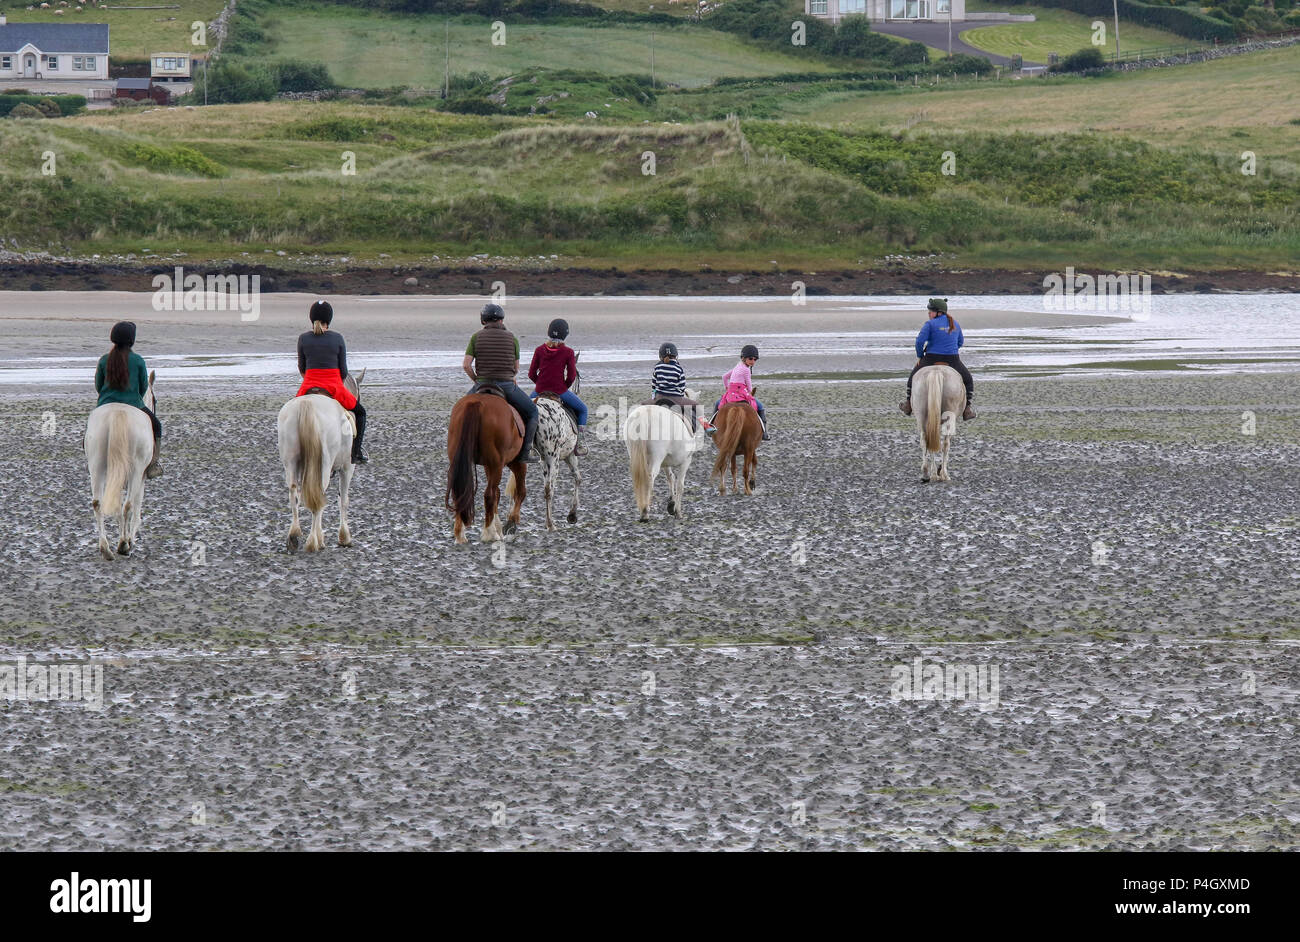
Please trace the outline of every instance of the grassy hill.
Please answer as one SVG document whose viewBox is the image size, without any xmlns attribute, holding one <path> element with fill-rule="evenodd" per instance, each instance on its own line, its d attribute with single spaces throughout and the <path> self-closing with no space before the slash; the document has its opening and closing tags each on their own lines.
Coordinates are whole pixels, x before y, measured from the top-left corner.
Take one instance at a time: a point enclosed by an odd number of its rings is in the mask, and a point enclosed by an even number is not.
<svg viewBox="0 0 1300 942">
<path fill-rule="evenodd" d="M 273 103 L 206 108 L 98 113 L 61 121 L 5 122 L 0 181 L 12 198 L 0 210 L 0 228 L 25 246 L 58 246 L 82 253 L 136 252 L 161 245 L 204 259 L 274 248 L 355 255 L 390 253 L 397 261 L 433 255 L 461 257 L 479 251 L 516 255 L 559 254 L 579 263 L 691 266 L 706 256 L 715 264 L 763 265 L 771 258 L 793 267 L 850 266 L 899 250 L 950 252 L 956 266 L 1094 264 L 1124 268 L 1288 267 L 1300 249 L 1300 179 L 1263 162 L 1258 178 L 1241 177 L 1233 154 L 1211 154 L 1198 147 L 1163 148 L 1133 138 L 1089 133 L 1043 136 L 989 130 L 885 132 L 771 122 L 720 122 L 599 127 L 543 119 L 453 116 L 416 109 L 333 103 Z M 58 178 L 39 176 L 29 155 L 50 149 L 60 155 Z M 943 176 L 939 163 L 947 149 L 958 154 L 958 175 Z M 339 173 L 345 149 L 357 154 L 357 176 Z M 657 174 L 643 175 L 641 154 L 656 153 Z"/>
<path fill-rule="evenodd" d="M 963 40 L 978 49 L 1005 56 L 1022 55 L 1026 61 L 1046 63 L 1050 52 L 1056 52 L 1063 56 L 1092 46 L 1092 24 L 1097 18 L 1059 9 L 1017 5 L 1013 8 L 984 0 L 967 0 L 968 11 L 993 11 L 1035 15 L 1037 21 L 972 29 L 962 34 Z M 1198 48 L 1204 44 L 1165 30 L 1120 19 L 1121 50 L 1176 46 Z M 1104 18 L 1106 43 L 1100 47 L 1106 55 L 1114 53 L 1114 24 L 1112 18 Z"/>
<path fill-rule="evenodd" d="M 597 26 L 568 21 L 552 24 L 507 22 L 504 45 L 493 45 L 491 20 L 473 17 L 446 18 L 438 15 L 386 14 L 346 7 L 288 5 L 263 15 L 258 23 L 266 39 L 255 47 L 258 55 L 270 59 L 303 59 L 327 63 L 334 78 L 344 86 L 362 88 L 405 86 L 436 88 L 443 83 L 446 36 L 450 36 L 450 61 L 453 74 L 477 72 L 500 77 L 535 67 L 597 71 L 609 74 L 651 74 L 652 53 L 657 81 L 689 87 L 702 85 L 720 76 L 760 76 L 791 72 L 831 72 L 836 67 L 810 55 L 800 55 L 797 46 L 780 52 L 694 24 L 674 26 L 631 24 Z"/>
<path fill-rule="evenodd" d="M 106 8 L 85 6 L 81 13 L 75 13 L 70 6 L 61 17 L 52 10 L 27 10 L 16 4 L 9 4 L 4 11 L 9 23 L 44 22 L 107 23 L 110 27 L 110 47 L 112 61 L 147 59 L 154 52 L 171 51 L 176 52 L 193 50 L 196 55 L 204 50 L 192 48 L 190 24 L 197 20 L 210 23 L 224 7 L 224 0 L 167 0 L 167 6 L 175 5 L 179 9 L 120 9 L 109 3 Z"/>
</svg>

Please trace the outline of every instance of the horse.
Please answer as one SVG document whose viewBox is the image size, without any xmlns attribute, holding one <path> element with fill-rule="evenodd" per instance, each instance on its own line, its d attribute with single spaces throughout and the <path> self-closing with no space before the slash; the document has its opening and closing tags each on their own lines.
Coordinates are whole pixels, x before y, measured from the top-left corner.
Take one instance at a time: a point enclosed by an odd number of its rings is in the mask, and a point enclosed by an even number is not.
<svg viewBox="0 0 1300 942">
<path fill-rule="evenodd" d="M 913 378 L 913 402 L 922 445 L 921 483 L 931 481 L 931 470 L 937 459 L 938 468 L 934 478 L 945 482 L 950 480 L 947 463 L 950 445 L 956 429 L 956 417 L 963 412 L 966 404 L 965 387 L 958 372 L 946 364 L 936 364 L 919 369 Z"/>
<path fill-rule="evenodd" d="M 346 409 L 330 396 L 309 393 L 294 398 L 284 405 L 278 414 L 278 434 L 279 450 L 291 499 L 291 526 L 287 538 L 288 552 L 297 552 L 302 534 L 299 519 L 299 498 L 312 515 L 312 523 L 304 549 L 309 553 L 324 549 L 322 521 L 329 482 L 334 475 L 339 475 L 339 499 L 340 521 L 337 543 L 345 547 L 353 544 L 347 519 L 348 500 L 353 470 L 351 455 L 353 437 L 352 422 Z M 350 372 L 344 380 L 345 386 L 357 397 L 365 370 L 359 377 Z"/>
<path fill-rule="evenodd" d="M 107 517 L 117 516 L 119 520 L 119 540 L 116 549 L 118 555 L 128 556 L 140 528 L 144 487 L 144 473 L 153 456 L 154 442 L 152 425 L 147 415 L 137 407 L 122 403 L 107 403 L 94 409 L 90 414 L 83 446 L 86 455 L 92 491 L 92 502 L 98 533 L 98 549 L 105 560 L 114 560 L 105 529 Z M 155 372 L 150 371 L 144 401 L 151 411 L 157 410 L 154 389 Z"/>
<path fill-rule="evenodd" d="M 546 513 L 546 525 L 548 532 L 556 529 L 552 520 L 554 482 L 557 460 L 562 460 L 568 465 L 573 481 L 573 493 L 571 507 L 566 518 L 569 524 L 576 524 L 581 478 L 577 457 L 573 453 L 577 443 L 577 433 L 560 400 L 542 395 L 537 398 L 536 403 L 539 412 L 535 446 L 542 459 L 543 484 Z M 514 497 L 516 478 L 512 475 L 506 486 L 507 495 Z"/>
<path fill-rule="evenodd" d="M 719 481 L 719 494 L 726 494 L 725 468 L 729 460 L 733 493 L 739 493 L 736 480 L 736 458 L 743 455 L 743 489 L 745 494 L 752 494 L 756 478 L 756 451 L 762 439 L 763 427 L 756 411 L 748 402 L 734 402 L 723 405 L 713 421 L 717 429 L 713 439 L 717 452 L 711 476 Z"/>
<path fill-rule="evenodd" d="M 469 543 L 463 530 L 473 522 L 475 493 L 477 484 L 476 464 L 484 467 L 487 479 L 484 494 L 484 525 L 480 535 L 483 543 L 495 543 L 517 532 L 521 508 L 526 492 L 525 478 L 527 465 L 522 459 L 523 435 L 516 423 L 516 412 L 503 396 L 485 392 L 471 392 L 457 401 L 452 410 L 448 428 L 448 469 L 445 507 L 454 514 L 454 539 L 457 544 Z M 503 532 L 497 515 L 502 471 L 507 465 L 512 472 L 511 487 L 514 503 Z"/>
<path fill-rule="evenodd" d="M 701 439 L 706 437 L 701 427 L 692 432 L 690 423 L 681 412 L 658 405 L 641 405 L 631 411 L 624 426 L 623 435 L 629 455 L 629 466 L 641 523 L 649 522 L 648 510 L 653 494 L 654 483 L 662 466 L 667 471 L 670 490 L 666 512 L 680 518 L 683 514 L 683 502 L 685 479 L 695 452 L 703 446 Z M 697 393 L 687 389 L 687 399 L 697 399 Z"/>
</svg>

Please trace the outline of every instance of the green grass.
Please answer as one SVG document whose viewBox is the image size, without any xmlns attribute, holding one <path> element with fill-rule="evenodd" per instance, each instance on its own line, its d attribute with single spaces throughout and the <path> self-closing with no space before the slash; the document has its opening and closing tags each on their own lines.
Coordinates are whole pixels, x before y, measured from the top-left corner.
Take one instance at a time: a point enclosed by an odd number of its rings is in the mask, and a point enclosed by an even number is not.
<svg viewBox="0 0 1300 942">
<path fill-rule="evenodd" d="M 983 4 L 988 9 L 1036 15 L 1036 22 L 983 27 L 967 30 L 961 34 L 963 41 L 985 51 L 1005 56 L 1022 55 L 1026 62 L 1047 63 L 1050 51 L 1063 56 L 1093 46 L 1093 25 L 1097 18 L 1058 9 L 1017 5 L 1012 9 L 992 4 Z M 1197 48 L 1205 45 L 1166 30 L 1121 20 L 1120 28 L 1121 50 L 1174 46 Z M 1114 50 L 1114 26 L 1112 18 L 1103 18 L 1105 23 L 1103 54 L 1111 54 Z M 968 10 L 975 11 L 977 7 L 968 5 Z"/>
<path fill-rule="evenodd" d="M 651 74 L 651 33 L 654 32 L 654 72 L 659 83 L 697 87 L 721 76 L 770 75 L 787 72 L 831 72 L 836 67 L 813 57 L 770 50 L 732 35 L 689 24 L 675 27 L 633 25 L 506 24 L 505 45 L 493 45 L 491 21 L 466 16 L 450 20 L 450 68 L 454 74 L 481 72 L 500 77 L 537 67 L 604 72 L 608 74 Z M 444 80 L 446 19 L 435 15 L 385 14 L 348 8 L 287 6 L 266 12 L 259 21 L 267 40 L 256 48 L 270 59 L 287 58 L 326 62 L 335 80 L 347 87 L 372 88 L 400 86 L 439 88 Z"/>
<path fill-rule="evenodd" d="M 9 23 L 47 22 L 66 23 L 107 23 L 110 28 L 110 59 L 115 62 L 146 59 L 155 52 L 191 52 L 198 56 L 206 50 L 191 45 L 190 24 L 197 20 L 212 22 L 224 6 L 223 0 L 167 0 L 167 5 L 177 5 L 180 9 L 145 10 L 107 9 L 85 6 L 82 13 L 75 13 L 72 7 L 67 8 L 63 16 L 56 16 L 54 10 L 26 10 L 15 4 L 9 4 L 5 12 Z"/>
</svg>

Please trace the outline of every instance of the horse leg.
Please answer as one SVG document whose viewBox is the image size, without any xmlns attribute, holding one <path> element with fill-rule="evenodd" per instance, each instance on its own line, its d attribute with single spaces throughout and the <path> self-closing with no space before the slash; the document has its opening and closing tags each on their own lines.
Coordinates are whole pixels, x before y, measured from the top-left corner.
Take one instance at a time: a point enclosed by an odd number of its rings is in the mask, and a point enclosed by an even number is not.
<svg viewBox="0 0 1300 942">
<path fill-rule="evenodd" d="M 142 508 L 144 488 L 143 471 L 128 492 L 130 496 L 129 500 L 132 508 L 127 535 L 127 547 L 129 551 L 136 541 L 142 521 Z"/>
<path fill-rule="evenodd" d="M 570 454 L 566 461 L 570 469 L 573 480 L 573 487 L 572 504 L 566 519 L 569 524 L 575 524 L 578 518 L 579 492 L 581 477 L 578 460 L 574 455 Z"/>
<path fill-rule="evenodd" d="M 119 555 L 128 555 L 130 550 L 129 535 L 129 520 L 133 510 L 133 501 L 134 491 L 132 486 L 128 486 L 126 496 L 120 506 L 119 523 L 119 539 L 116 550 Z"/>
<path fill-rule="evenodd" d="M 484 509 L 485 517 L 480 536 L 482 543 L 495 543 L 503 538 L 498 517 L 500 482 L 502 474 L 502 465 L 485 466 L 486 478 L 484 493 Z"/>
<path fill-rule="evenodd" d="M 921 483 L 928 483 L 930 479 L 929 472 L 929 464 L 930 462 L 929 453 L 924 440 L 924 435 L 922 434 L 921 448 L 922 452 L 921 479 Z"/>
<path fill-rule="evenodd" d="M 92 501 L 92 508 L 95 518 L 98 540 L 98 547 L 102 557 L 107 560 L 114 560 L 114 555 L 106 533 L 106 516 L 102 508 L 102 501 L 106 487 L 106 469 L 102 467 L 96 467 L 92 462 L 91 469 Z"/>
<path fill-rule="evenodd" d="M 340 512 L 340 523 L 338 533 L 338 541 L 340 546 L 349 546 L 353 544 L 348 524 L 347 515 L 350 482 L 353 471 L 353 466 L 349 460 L 344 466 L 340 474 L 339 504 Z"/>
<path fill-rule="evenodd" d="M 547 531 L 555 531 L 553 520 L 553 483 L 555 472 L 555 458 L 549 454 L 545 459 L 543 466 L 543 481 L 546 527 Z"/>
<path fill-rule="evenodd" d="M 666 469 L 666 473 L 668 480 L 668 499 L 666 505 L 666 511 L 669 515 L 676 516 L 678 511 L 677 500 L 677 484 L 679 477 L 678 469 L 670 468 Z"/>
<path fill-rule="evenodd" d="M 754 451 L 752 446 L 747 446 L 745 450 L 742 470 L 742 474 L 744 486 L 744 493 L 751 496 L 753 492 L 752 481 L 752 474 L 754 458 Z"/>
<path fill-rule="evenodd" d="M 300 487 L 294 480 L 289 485 L 291 501 L 291 526 L 287 539 L 287 548 L 289 552 L 296 552 L 299 547 L 302 535 L 299 518 Z"/>
<path fill-rule="evenodd" d="M 942 449 L 939 466 L 938 477 L 939 481 L 950 481 L 947 465 L 951 440 L 951 436 L 944 436 L 942 443 Z"/>
<path fill-rule="evenodd" d="M 526 492 L 525 480 L 527 464 L 517 461 L 510 466 L 514 479 L 514 502 L 505 526 L 505 534 L 512 536 L 516 535 L 520 517 L 522 505 Z M 548 503 L 547 510 L 548 520 L 550 515 L 550 508 Z"/>
</svg>

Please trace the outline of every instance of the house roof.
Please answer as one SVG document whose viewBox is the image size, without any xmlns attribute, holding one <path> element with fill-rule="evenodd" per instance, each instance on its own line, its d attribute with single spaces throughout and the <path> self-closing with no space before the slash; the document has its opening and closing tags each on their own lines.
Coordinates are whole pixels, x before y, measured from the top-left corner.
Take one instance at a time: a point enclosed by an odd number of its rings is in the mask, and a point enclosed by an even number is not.
<svg viewBox="0 0 1300 942">
<path fill-rule="evenodd" d="M 45 53 L 109 53 L 109 24 L 49 23 L 10 23 L 0 26 L 0 52 L 15 53 L 30 44 Z"/>
<path fill-rule="evenodd" d="M 125 89 L 135 89 L 148 90 L 152 83 L 151 79 L 145 78 L 119 78 L 117 81 L 117 87 Z"/>
</svg>

